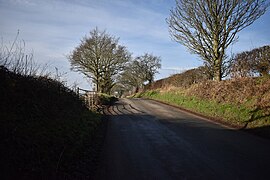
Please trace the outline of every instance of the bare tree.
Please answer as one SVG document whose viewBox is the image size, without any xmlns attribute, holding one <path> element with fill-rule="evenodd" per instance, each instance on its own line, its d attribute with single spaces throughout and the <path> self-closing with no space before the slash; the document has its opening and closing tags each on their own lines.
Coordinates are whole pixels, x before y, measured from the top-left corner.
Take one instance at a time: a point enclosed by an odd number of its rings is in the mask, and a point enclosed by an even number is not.
<svg viewBox="0 0 270 180">
<path fill-rule="evenodd" d="M 239 53 L 237 54 L 232 57 L 232 65 L 230 70 L 230 74 L 232 78 L 243 77 L 251 77 L 255 75 L 254 71 L 253 73 L 252 61 L 249 55 L 249 52 L 247 51 L 243 51 L 245 52 Z"/>
<path fill-rule="evenodd" d="M 162 68 L 161 67 L 161 58 L 153 55 L 154 54 L 145 53 L 144 55 L 136 57 L 134 61 L 135 67 L 136 65 L 140 72 L 140 73 L 143 77 L 143 81 L 148 81 L 149 85 L 150 84 L 154 81 L 154 76 L 157 72 L 158 74 L 158 69 Z"/>
<path fill-rule="evenodd" d="M 132 62 L 130 62 L 123 72 L 122 72 L 118 78 L 118 82 L 126 87 L 126 90 L 130 91 L 135 90 L 133 91 L 138 92 L 140 88 L 143 88 L 144 84 L 144 83 L 148 82 L 149 84 L 153 83 L 155 74 L 158 73 L 158 69 L 162 68 L 161 67 L 161 58 L 153 55 L 154 54 L 145 53 L 144 55 L 136 57 Z"/>
<path fill-rule="evenodd" d="M 176 0 L 176 7 L 171 10 L 170 16 L 167 20 L 172 38 L 176 41 L 187 47 L 191 52 L 200 56 L 210 67 L 213 73 L 213 80 L 220 81 L 222 77 L 222 70 L 223 62 L 226 56 L 226 50 L 230 44 L 237 40 L 237 33 L 251 24 L 262 15 L 265 13 L 269 5 L 268 0 Z"/>
<path fill-rule="evenodd" d="M 268 76 L 270 71 L 270 46 L 262 46 L 264 47 L 257 48 L 251 51 L 250 54 L 251 54 L 254 66 L 254 70 L 261 76 Z"/>
<path fill-rule="evenodd" d="M 99 92 L 110 93 L 110 90 L 114 84 L 113 83 L 113 77 L 121 71 L 122 71 L 125 65 L 129 60 L 131 56 L 129 52 L 127 51 L 126 47 L 118 44 L 119 39 L 112 36 L 108 34 L 104 31 L 100 31 L 96 28 L 90 32 L 90 36 L 86 36 L 81 40 L 81 44 L 77 47 L 76 47 L 68 58 L 71 64 L 73 70 L 80 72 L 84 74 L 88 77 L 92 79 L 96 86 L 96 90 Z"/>
<path fill-rule="evenodd" d="M 125 91 L 133 91 L 138 92 L 140 88 L 142 88 L 144 80 L 144 74 L 142 74 L 142 72 L 137 62 L 132 61 L 125 69 L 120 75 L 118 78 L 118 84 L 122 84 L 125 89 Z"/>
</svg>

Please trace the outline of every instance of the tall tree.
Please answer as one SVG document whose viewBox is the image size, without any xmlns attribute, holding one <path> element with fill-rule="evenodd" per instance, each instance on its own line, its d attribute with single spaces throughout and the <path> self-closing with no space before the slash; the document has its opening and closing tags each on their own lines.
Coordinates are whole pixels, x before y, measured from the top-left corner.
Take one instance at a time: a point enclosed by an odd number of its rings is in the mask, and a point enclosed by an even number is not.
<svg viewBox="0 0 270 180">
<path fill-rule="evenodd" d="M 212 70 L 213 74 L 213 80 L 220 81 L 222 77 L 222 70 L 223 62 L 226 56 L 226 50 L 230 44 L 231 44 L 238 38 L 237 33 L 251 24 L 262 15 L 265 13 L 269 3 L 267 0 L 176 0 L 176 7 L 171 10 L 170 16 L 167 20 L 172 38 L 176 41 L 187 47 L 191 52 L 200 56 Z"/>
<path fill-rule="evenodd" d="M 126 64 L 130 59 L 131 56 L 126 47 L 118 44 L 119 38 L 116 38 L 108 34 L 104 31 L 100 31 L 96 28 L 90 32 L 90 36 L 85 36 L 81 41 L 80 45 L 74 49 L 70 56 L 68 57 L 71 64 L 73 70 L 80 72 L 92 79 L 96 86 L 96 89 L 98 92 L 109 93 L 114 84 L 113 81 L 113 77 L 121 71 L 122 71 Z"/>
</svg>

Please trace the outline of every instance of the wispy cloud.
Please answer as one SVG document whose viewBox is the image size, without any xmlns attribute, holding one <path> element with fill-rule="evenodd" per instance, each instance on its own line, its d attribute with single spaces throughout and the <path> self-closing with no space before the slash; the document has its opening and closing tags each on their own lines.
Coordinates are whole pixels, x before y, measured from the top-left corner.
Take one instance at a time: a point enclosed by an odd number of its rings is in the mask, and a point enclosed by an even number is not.
<svg viewBox="0 0 270 180">
<path fill-rule="evenodd" d="M 20 5 L 27 6 L 31 6 L 35 5 L 35 1 L 31 0 L 10 0 L 11 3 L 15 5 L 19 5 L 22 6 Z"/>
</svg>

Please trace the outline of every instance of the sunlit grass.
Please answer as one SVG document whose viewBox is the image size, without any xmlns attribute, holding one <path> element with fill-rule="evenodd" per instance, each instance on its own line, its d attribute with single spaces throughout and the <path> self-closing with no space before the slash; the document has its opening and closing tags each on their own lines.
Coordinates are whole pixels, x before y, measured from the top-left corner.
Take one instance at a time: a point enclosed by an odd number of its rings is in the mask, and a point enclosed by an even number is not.
<svg viewBox="0 0 270 180">
<path fill-rule="evenodd" d="M 252 113 L 252 109 L 249 108 L 250 101 L 247 101 L 247 104 L 238 105 L 226 103 L 220 103 L 212 100 L 208 100 L 200 99 L 196 97 L 192 96 L 188 96 L 183 93 L 178 91 L 174 91 L 162 92 L 158 90 L 153 90 L 149 91 L 135 95 L 138 97 L 142 97 L 157 100 L 181 107 L 201 114 L 207 116 L 217 118 L 226 122 L 230 124 L 243 126 L 250 120 Z M 269 121 L 264 119 L 265 120 L 257 123 L 253 123 L 253 126 L 258 126 L 259 123 L 261 127 L 263 125 L 269 124 Z M 256 112 L 256 116 L 260 116 L 262 112 Z"/>
</svg>

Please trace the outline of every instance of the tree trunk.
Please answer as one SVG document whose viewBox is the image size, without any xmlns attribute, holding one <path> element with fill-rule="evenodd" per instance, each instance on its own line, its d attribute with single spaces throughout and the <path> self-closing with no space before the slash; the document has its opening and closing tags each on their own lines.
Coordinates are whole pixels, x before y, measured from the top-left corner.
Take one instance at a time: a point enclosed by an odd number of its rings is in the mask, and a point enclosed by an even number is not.
<svg viewBox="0 0 270 180">
<path fill-rule="evenodd" d="M 139 91 L 139 87 L 137 86 L 136 85 L 135 93 L 138 93 Z"/>
<path fill-rule="evenodd" d="M 216 81 L 221 81 L 222 77 L 221 68 L 221 60 L 220 59 L 216 59 L 214 62 L 214 68 L 213 66 L 214 71 L 214 75 L 213 80 Z"/>
<path fill-rule="evenodd" d="M 214 75 L 213 80 L 216 81 L 221 81 L 221 75 L 222 77 L 221 71 L 222 57 L 218 47 L 219 46 L 219 42 L 218 33 L 216 32 L 215 34 L 214 32 L 213 48 L 214 54 L 214 58 L 216 59 L 213 59 L 214 64 L 213 71 L 214 69 L 213 74 L 214 72 L 213 77 Z"/>
</svg>

